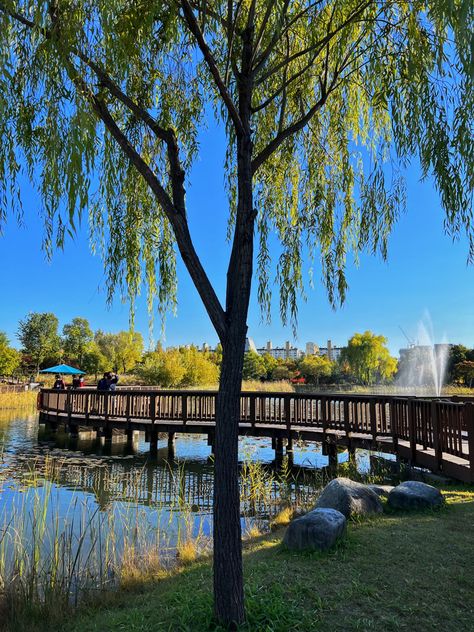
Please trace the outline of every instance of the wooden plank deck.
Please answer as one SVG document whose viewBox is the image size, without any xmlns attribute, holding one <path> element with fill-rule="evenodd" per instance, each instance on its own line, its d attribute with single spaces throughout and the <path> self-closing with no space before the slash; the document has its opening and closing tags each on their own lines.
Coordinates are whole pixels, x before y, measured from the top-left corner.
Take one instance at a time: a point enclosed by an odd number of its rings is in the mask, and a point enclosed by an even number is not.
<svg viewBox="0 0 474 632">
<path fill-rule="evenodd" d="M 339 394 L 276 393 L 244 392 L 241 397 L 239 432 L 243 435 L 271 437 L 281 450 L 285 439 L 290 450 L 294 439 L 323 442 L 326 446 L 369 447 L 394 454 L 416 465 L 444 473 L 466 482 L 474 482 L 474 403 L 437 399 Z M 216 391 L 193 391 L 129 390 L 110 392 L 101 392 L 85 389 L 62 391 L 42 389 L 38 405 L 41 421 L 53 424 L 63 423 L 73 431 L 80 427 L 97 430 L 107 436 L 113 432 L 145 431 L 153 444 L 160 432 L 206 434 L 212 444 L 215 421 Z"/>
</svg>

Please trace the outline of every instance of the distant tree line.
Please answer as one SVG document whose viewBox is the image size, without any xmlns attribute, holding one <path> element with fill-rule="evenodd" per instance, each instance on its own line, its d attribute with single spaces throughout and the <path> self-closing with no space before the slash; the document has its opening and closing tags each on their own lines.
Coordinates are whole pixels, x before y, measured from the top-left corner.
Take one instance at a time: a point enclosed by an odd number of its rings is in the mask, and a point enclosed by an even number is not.
<svg viewBox="0 0 474 632">
<path fill-rule="evenodd" d="M 60 330 L 58 318 L 52 313 L 30 313 L 18 323 L 18 336 L 22 350 L 14 349 L 4 332 L 0 332 L 0 376 L 34 376 L 43 368 L 61 363 L 76 366 L 95 378 L 101 373 L 109 370 L 124 374 L 133 372 L 141 383 L 169 388 L 214 385 L 218 383 L 223 350 L 219 344 L 215 351 L 201 351 L 195 346 L 163 349 L 160 343 L 155 349 L 145 351 L 143 337 L 139 332 L 129 331 L 107 332 L 100 329 L 93 331 L 87 319 L 75 317 Z M 244 356 L 243 375 L 244 380 L 274 381 L 285 380 L 315 385 L 349 383 L 369 385 L 388 383 L 396 380 L 399 368 L 397 359 L 391 356 L 384 336 L 367 331 L 352 335 L 336 362 L 325 355 L 306 355 L 296 360 L 277 359 L 266 353 L 261 355 L 251 350 Z M 472 387 L 474 383 L 474 350 L 461 345 L 456 345 L 451 348 L 447 369 L 446 382 Z"/>
<path fill-rule="evenodd" d="M 65 324 L 60 334 L 58 318 L 52 313 L 31 313 L 19 322 L 17 335 L 22 347 L 20 351 L 12 347 L 6 335 L 0 331 L 0 375 L 31 377 L 37 375 L 41 369 L 61 363 L 65 363 L 84 370 L 87 374 L 96 376 L 103 371 L 113 371 L 125 373 L 132 370 L 141 361 L 144 350 L 143 336 L 138 332 L 122 331 L 117 333 L 105 332 L 101 330 L 93 331 L 87 319 L 78 317 L 72 319 L 70 323 Z"/>
<path fill-rule="evenodd" d="M 390 355 L 385 337 L 367 331 L 362 334 L 356 333 L 349 340 L 347 346 L 343 348 L 341 355 L 337 360 L 332 360 L 326 355 L 306 355 L 296 360 L 288 360 L 276 359 L 269 354 L 260 355 L 256 352 L 250 351 L 245 354 L 243 373 L 244 379 L 277 380 L 288 380 L 316 385 L 326 383 L 340 383 L 347 382 L 367 384 L 390 382 L 396 373 L 397 369 L 397 360 Z"/>
</svg>

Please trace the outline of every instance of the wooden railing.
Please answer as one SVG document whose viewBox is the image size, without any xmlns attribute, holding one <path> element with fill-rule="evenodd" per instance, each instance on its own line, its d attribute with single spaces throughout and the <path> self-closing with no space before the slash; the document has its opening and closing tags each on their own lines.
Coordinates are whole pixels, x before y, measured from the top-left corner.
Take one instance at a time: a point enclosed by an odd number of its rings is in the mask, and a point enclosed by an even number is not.
<svg viewBox="0 0 474 632">
<path fill-rule="evenodd" d="M 420 451 L 432 451 L 437 465 L 441 464 L 446 455 L 466 460 L 469 468 L 474 474 L 474 404 L 470 402 L 386 396 L 373 396 L 346 394 L 323 394 L 242 392 L 240 403 L 240 421 L 242 425 L 283 429 L 289 433 L 308 430 L 351 436 L 365 436 L 374 443 L 390 437 L 396 452 L 399 443 L 408 446 L 413 462 Z M 78 416 L 84 419 L 102 419 L 108 423 L 119 420 L 148 422 L 152 424 L 171 422 L 212 426 L 215 421 L 216 391 L 152 391 L 134 390 L 102 392 L 85 389 L 62 391 L 42 389 L 38 407 L 41 411 L 71 417 Z"/>
</svg>

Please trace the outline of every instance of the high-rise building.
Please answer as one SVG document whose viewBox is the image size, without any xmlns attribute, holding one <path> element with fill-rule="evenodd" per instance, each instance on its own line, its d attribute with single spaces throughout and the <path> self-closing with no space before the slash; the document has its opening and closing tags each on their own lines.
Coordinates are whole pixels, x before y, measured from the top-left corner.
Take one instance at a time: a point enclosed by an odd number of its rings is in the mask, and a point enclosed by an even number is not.
<svg viewBox="0 0 474 632">
<path fill-rule="evenodd" d="M 289 360 L 289 359 L 296 360 L 302 356 L 303 352 L 299 349 L 291 345 L 289 341 L 286 342 L 284 347 L 273 347 L 272 341 L 268 341 L 265 347 L 258 348 L 257 351 L 260 355 L 268 354 L 276 359 Z"/>
<path fill-rule="evenodd" d="M 333 346 L 332 341 L 329 339 L 326 347 L 319 347 L 319 355 L 323 355 L 327 356 L 329 360 L 334 362 L 339 360 L 339 358 L 342 352 L 342 347 Z"/>
<path fill-rule="evenodd" d="M 318 355 L 319 353 L 319 347 L 316 343 L 312 342 L 307 342 L 306 345 L 306 349 L 305 354 L 308 355 Z"/>
<path fill-rule="evenodd" d="M 258 352 L 255 344 L 252 338 L 248 337 L 247 336 L 245 343 L 245 351 L 246 353 L 250 351 L 254 352 Z"/>
</svg>

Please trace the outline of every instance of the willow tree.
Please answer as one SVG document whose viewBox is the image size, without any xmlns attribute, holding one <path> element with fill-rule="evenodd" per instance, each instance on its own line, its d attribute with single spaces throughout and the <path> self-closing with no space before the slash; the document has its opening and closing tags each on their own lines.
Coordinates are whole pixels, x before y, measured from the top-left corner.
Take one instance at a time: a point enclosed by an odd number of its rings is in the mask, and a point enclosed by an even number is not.
<svg viewBox="0 0 474 632">
<path fill-rule="evenodd" d="M 255 268 L 263 316 L 269 316 L 273 285 L 279 288 L 279 305 L 283 321 L 296 319 L 298 297 L 303 288 L 302 256 L 317 258 L 330 303 L 335 304 L 346 295 L 345 258 L 366 249 L 386 255 L 388 235 L 405 201 L 400 171 L 412 158 L 419 161 L 423 175 L 432 175 L 446 213 L 446 230 L 455 236 L 466 229 L 472 258 L 471 202 L 474 167 L 469 124 L 472 119 L 472 3 L 465 0 L 0 0 L 0 161 L 2 214 L 9 204 L 20 215 L 19 176 L 24 171 L 37 186 L 44 208 L 46 250 L 63 245 L 65 235 L 88 211 L 94 248 L 103 253 L 110 297 L 118 287 L 133 302 L 144 280 L 148 288 L 150 308 L 156 302 L 161 315 L 176 305 L 175 251 L 179 252 L 221 342 L 223 357 L 216 415 L 214 533 L 214 572 L 215 612 L 219 620 L 241 622 L 244 616 L 241 558 L 237 450 L 240 389 L 250 291 Z M 219 298 L 198 256 L 188 225 L 185 188 L 193 161 L 199 151 L 198 134 L 205 115 L 211 112 L 228 137 L 224 171 L 228 192 L 228 238 L 232 241 L 225 296 Z M 269 248 L 277 237 L 281 249 Z"/>
</svg>

